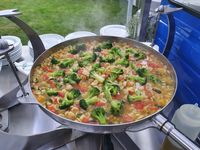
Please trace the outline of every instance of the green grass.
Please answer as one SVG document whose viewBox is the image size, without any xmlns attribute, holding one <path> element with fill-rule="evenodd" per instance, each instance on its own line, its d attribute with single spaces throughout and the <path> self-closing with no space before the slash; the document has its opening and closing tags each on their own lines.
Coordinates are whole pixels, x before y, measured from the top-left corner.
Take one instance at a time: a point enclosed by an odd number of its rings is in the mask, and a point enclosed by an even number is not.
<svg viewBox="0 0 200 150">
<path fill-rule="evenodd" d="M 126 20 L 126 16 L 127 2 L 126 0 L 47 0 L 4 0 L 0 0 L 0 10 L 18 8 L 23 14 L 19 18 L 21 19 L 33 28 L 38 34 L 53 33 L 57 33 L 61 35 L 65 36 L 69 33 L 76 31 L 85 30 L 93 32 L 99 35 L 99 30 L 102 26 L 110 24 L 125 24 Z M 23 42 L 23 44 L 27 44 L 28 39 L 24 33 L 16 25 L 5 18 L 0 18 L 0 35 L 13 35 L 17 36 L 21 38 Z"/>
</svg>

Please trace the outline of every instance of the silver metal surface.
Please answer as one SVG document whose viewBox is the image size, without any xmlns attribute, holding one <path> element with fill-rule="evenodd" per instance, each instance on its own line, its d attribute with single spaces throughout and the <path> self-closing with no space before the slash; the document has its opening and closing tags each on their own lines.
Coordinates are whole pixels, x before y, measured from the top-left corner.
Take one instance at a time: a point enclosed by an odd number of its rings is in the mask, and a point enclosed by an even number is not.
<svg viewBox="0 0 200 150">
<path fill-rule="evenodd" d="M 1 111 L 0 114 L 0 130 L 3 131 L 7 130 L 9 123 L 8 119 L 9 120 L 8 114 L 8 110 L 3 110 L 5 111 Z"/>
<path fill-rule="evenodd" d="M 91 37 L 87 37 L 79 38 L 63 42 L 51 48 L 38 57 L 32 67 L 31 71 L 29 75 L 29 81 L 28 85 L 30 82 L 32 77 L 33 71 L 37 65 L 43 63 L 43 60 L 52 54 L 61 49 L 70 45 L 75 44 L 81 42 L 86 42 L 95 41 L 93 40 L 100 42 L 106 41 L 117 42 L 122 42 L 126 43 L 130 46 L 135 47 L 139 47 L 143 49 L 141 50 L 147 51 L 158 58 L 162 63 L 166 65 L 171 74 L 172 77 L 174 81 L 174 90 L 171 98 L 166 106 L 164 107 L 159 111 L 144 118 L 138 121 L 134 122 L 118 124 L 104 125 L 97 125 L 78 122 L 76 122 L 72 120 L 61 117 L 51 112 L 47 109 L 38 103 L 35 98 L 30 102 L 33 103 L 37 103 L 42 109 L 45 113 L 60 123 L 64 125 L 69 125 L 71 128 L 79 130 L 84 132 L 97 133 L 106 134 L 104 133 L 109 133 L 124 132 L 130 125 L 134 128 L 140 127 L 143 124 L 150 121 L 149 119 L 151 118 L 158 113 L 165 109 L 172 100 L 176 91 L 177 85 L 177 79 L 176 74 L 172 66 L 168 60 L 162 55 L 158 52 L 149 47 L 138 42 L 130 39 L 116 37 L 104 36 L 95 36 Z M 32 94 L 30 91 L 29 96 L 34 97 Z M 23 103 L 23 101 L 21 98 L 20 102 Z M 29 84 L 29 89 L 31 89 L 30 86 Z M 27 99 L 31 99 L 33 98 L 29 98 Z"/>
<path fill-rule="evenodd" d="M 159 114 L 154 117 L 153 116 L 153 120 L 155 123 L 160 129 L 162 131 L 167 135 L 177 142 L 178 143 L 184 148 L 188 150 L 199 150 L 200 148 L 195 144 L 188 138 L 182 133 L 176 129 L 174 125 L 168 121 L 165 117 Z"/>
</svg>

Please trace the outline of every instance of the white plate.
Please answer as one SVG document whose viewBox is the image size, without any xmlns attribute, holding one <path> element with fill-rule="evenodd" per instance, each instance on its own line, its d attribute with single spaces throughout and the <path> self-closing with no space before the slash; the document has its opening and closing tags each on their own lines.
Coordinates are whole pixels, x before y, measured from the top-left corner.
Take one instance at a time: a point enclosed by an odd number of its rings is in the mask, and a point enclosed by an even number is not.
<svg viewBox="0 0 200 150">
<path fill-rule="evenodd" d="M 44 35 L 39 35 L 39 36 L 41 39 L 44 45 L 45 49 L 48 49 L 59 43 L 63 42 L 64 41 L 64 37 L 58 34 L 42 34 Z M 31 48 L 32 50 L 32 45 L 30 41 L 28 41 L 28 45 L 30 49 Z"/>
<path fill-rule="evenodd" d="M 45 49 L 49 49 L 50 48 L 57 44 L 58 44 L 64 41 L 64 37 L 58 34 L 42 34 L 44 35 L 39 35 L 39 36 L 41 39 L 44 45 Z M 30 54 L 33 58 L 33 49 L 32 45 L 30 41 L 28 41 L 29 51 Z"/>
<path fill-rule="evenodd" d="M 15 36 L 2 36 L 1 38 L 7 41 L 9 45 L 13 44 L 14 46 L 14 50 L 12 51 L 17 50 L 20 48 L 21 48 L 22 44 L 20 38 Z"/>
<path fill-rule="evenodd" d="M 69 34 L 65 37 L 65 40 L 69 40 L 82 37 L 92 36 L 96 36 L 96 34 L 91 32 L 85 31 L 76 31 L 78 32 L 74 32 Z"/>
<path fill-rule="evenodd" d="M 124 37 L 124 38 L 129 36 L 127 31 L 126 26 L 120 25 L 109 25 L 105 26 L 100 29 L 100 35 L 108 36 L 123 37 Z"/>
</svg>

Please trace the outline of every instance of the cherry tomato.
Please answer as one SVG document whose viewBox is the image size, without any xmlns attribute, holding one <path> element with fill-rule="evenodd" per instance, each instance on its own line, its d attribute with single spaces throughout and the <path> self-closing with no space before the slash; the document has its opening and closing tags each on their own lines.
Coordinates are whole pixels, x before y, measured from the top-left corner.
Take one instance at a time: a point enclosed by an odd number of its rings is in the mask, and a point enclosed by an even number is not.
<svg viewBox="0 0 200 150">
<path fill-rule="evenodd" d="M 99 107 L 104 106 L 105 106 L 106 103 L 102 101 L 99 101 L 95 103 L 95 106 Z"/>
<path fill-rule="evenodd" d="M 65 94 L 66 93 L 60 92 L 58 92 L 58 95 L 63 98 L 64 98 Z"/>
</svg>

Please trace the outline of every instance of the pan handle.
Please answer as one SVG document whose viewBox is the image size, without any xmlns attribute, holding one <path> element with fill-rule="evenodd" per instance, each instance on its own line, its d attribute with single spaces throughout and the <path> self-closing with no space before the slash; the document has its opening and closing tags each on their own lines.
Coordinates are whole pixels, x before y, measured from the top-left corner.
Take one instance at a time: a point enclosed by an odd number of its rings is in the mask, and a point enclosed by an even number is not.
<svg viewBox="0 0 200 150">
<path fill-rule="evenodd" d="M 161 114 L 157 114 L 156 116 L 152 118 L 152 120 L 155 124 L 157 127 L 158 128 L 162 131 L 167 135 L 170 137 L 186 149 L 191 150 L 199 150 L 199 147 L 195 144 L 188 138 L 185 135 L 175 128 L 175 126 L 166 118 L 162 115 Z"/>
</svg>

